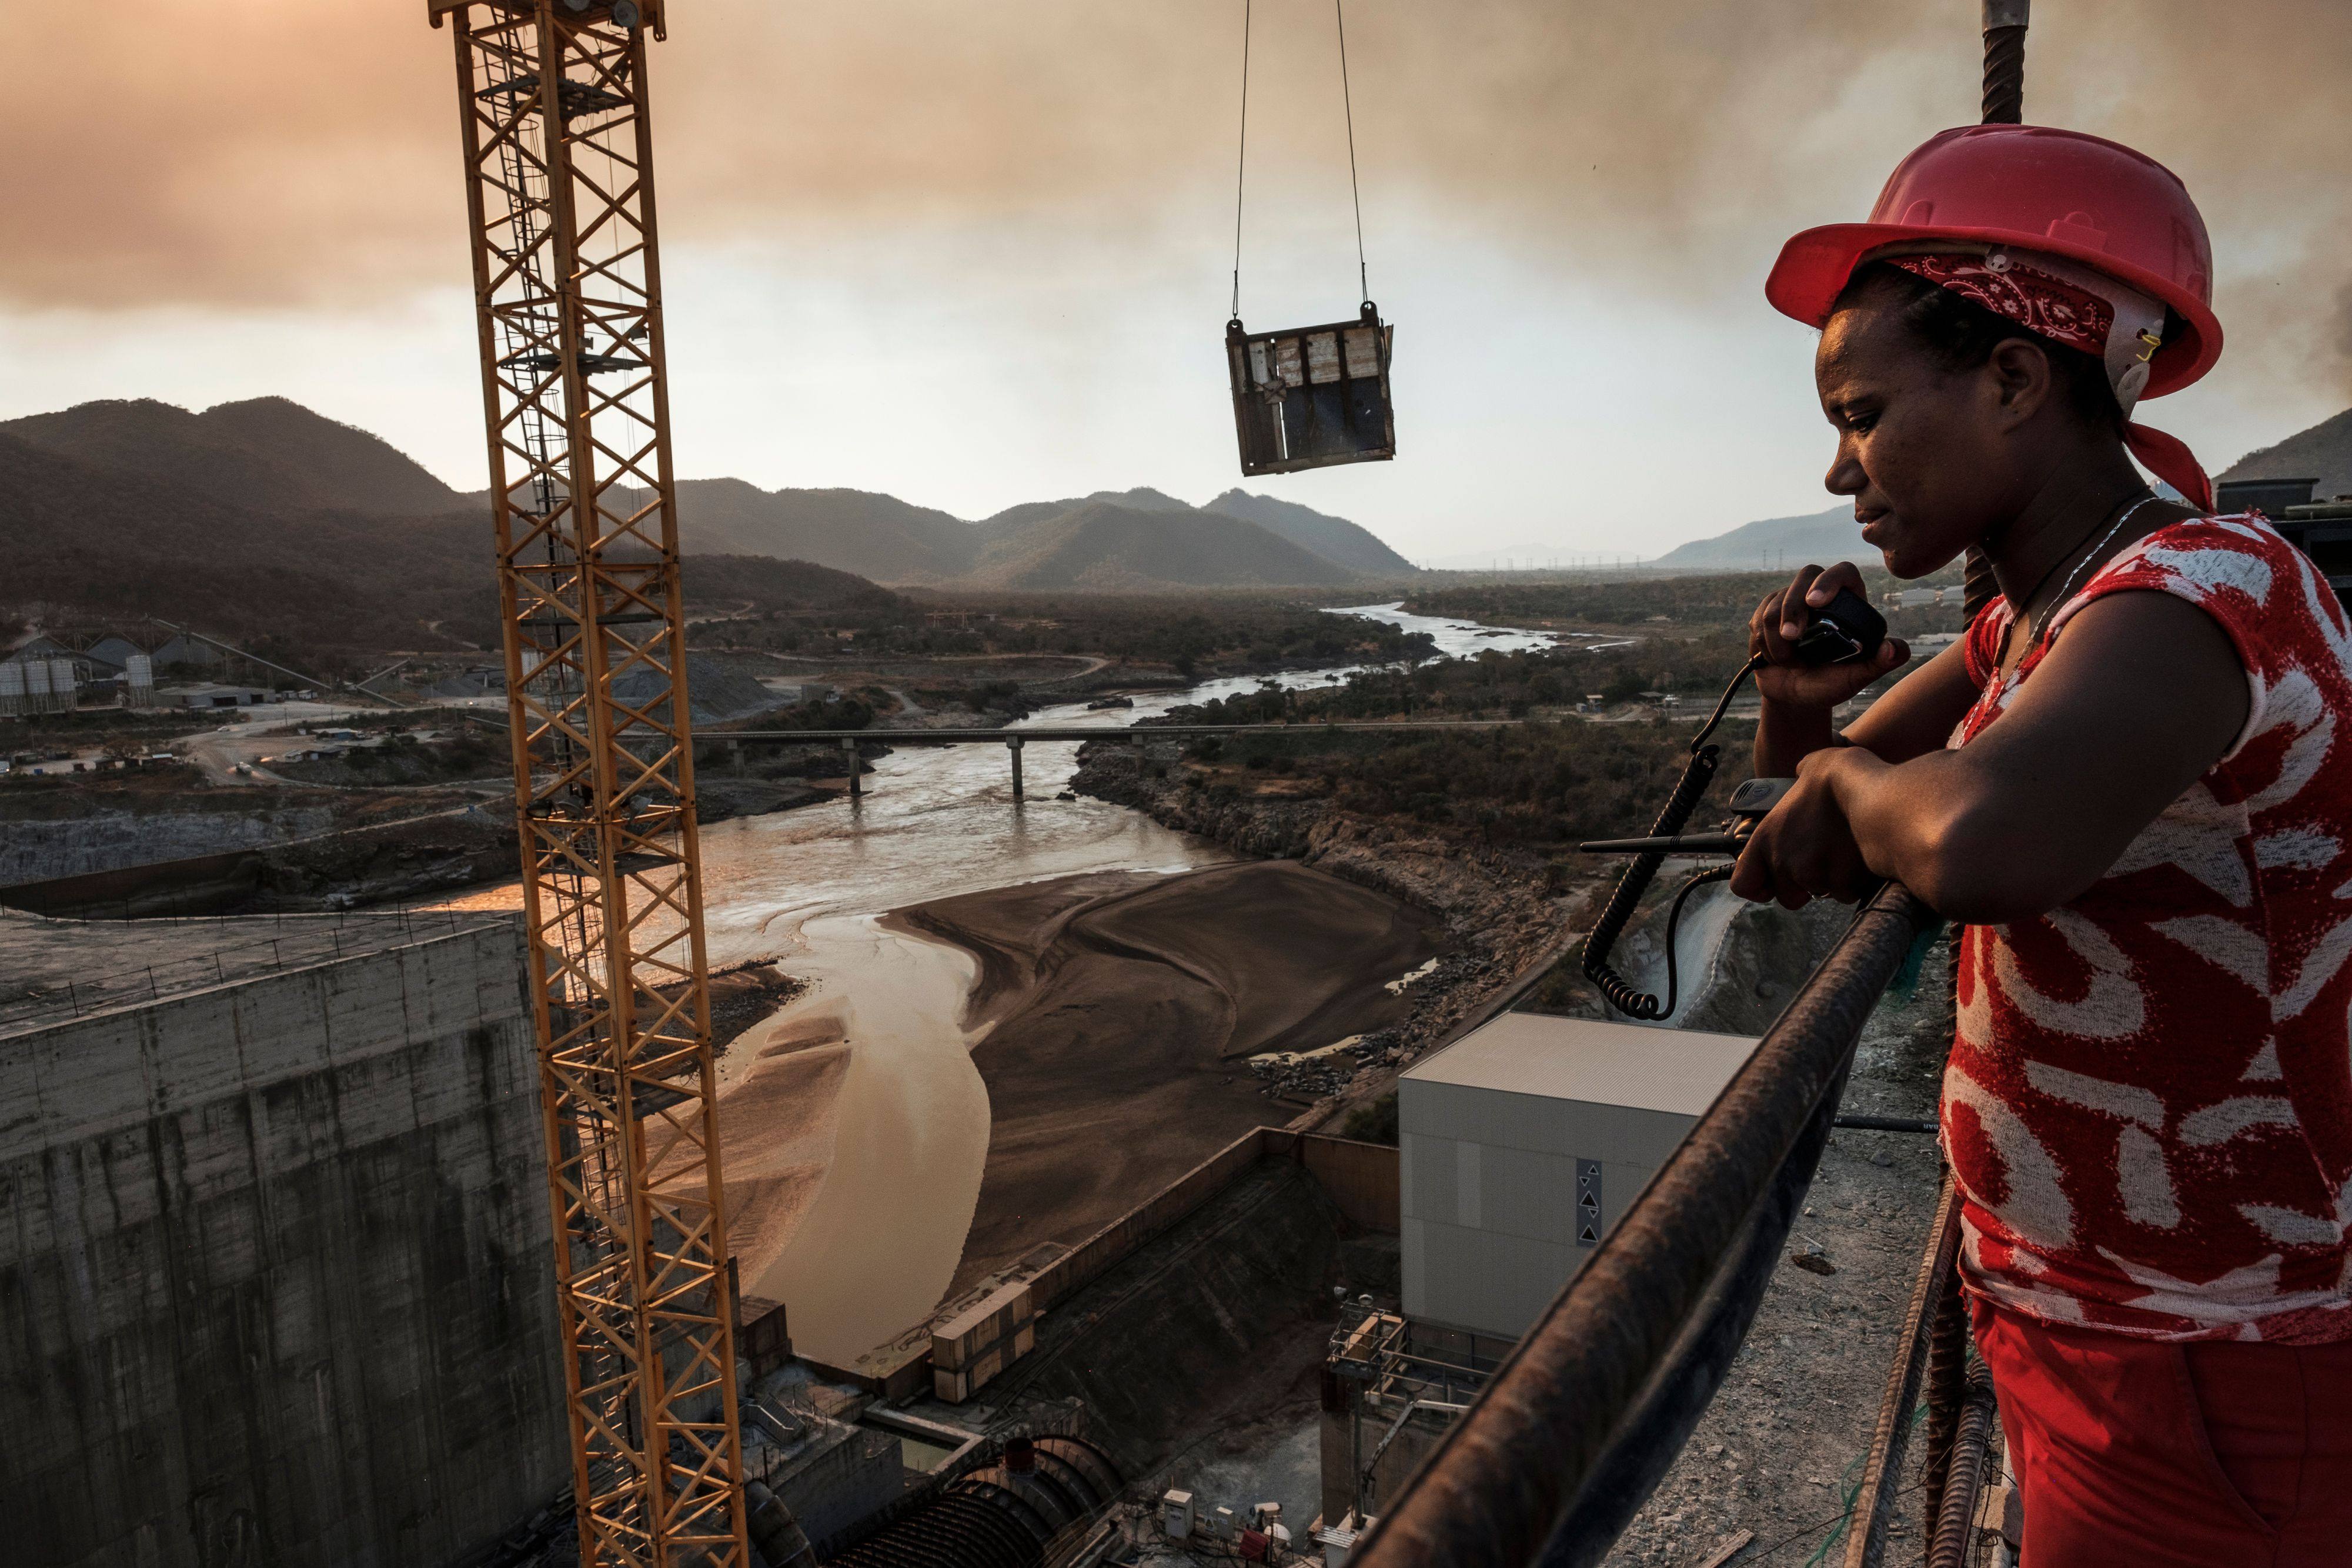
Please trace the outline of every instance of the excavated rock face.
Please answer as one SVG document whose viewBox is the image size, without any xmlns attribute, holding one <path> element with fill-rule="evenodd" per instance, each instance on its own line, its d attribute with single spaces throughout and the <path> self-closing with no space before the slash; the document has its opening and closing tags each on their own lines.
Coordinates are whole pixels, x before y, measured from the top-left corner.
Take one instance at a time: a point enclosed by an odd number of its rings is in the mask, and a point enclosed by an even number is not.
<svg viewBox="0 0 2352 1568">
<path fill-rule="evenodd" d="M 510 817 L 492 807 L 478 807 L 461 814 L 317 838 L 266 850 L 253 908 L 293 910 L 348 907 L 430 894 L 512 875 L 518 853 Z"/>
<path fill-rule="evenodd" d="M 1090 1434 L 1120 1472 L 1149 1476 L 1202 1433 L 1247 1422 L 1310 1387 L 1331 1329 L 1331 1286 L 1353 1280 L 1345 1252 L 1353 1228 L 1310 1173 L 1286 1159 L 1261 1160 L 1245 1169 L 1213 1198 L 1040 1318 L 1035 1350 L 983 1393 L 1005 1421 L 1025 1421 L 1040 1407 L 1082 1403 Z"/>
<path fill-rule="evenodd" d="M 247 811 L 99 810 L 53 821 L 15 821 L 7 825 L 5 847 L 0 847 L 0 884 L 32 883 L 111 871 L 159 862 L 267 847 L 296 837 L 327 831 L 334 826 L 334 812 L 323 805 Z"/>
<path fill-rule="evenodd" d="M 1680 1029 L 1759 1037 L 1790 1002 L 1801 983 L 1826 953 L 1826 945 L 1816 946 L 1818 924 L 1777 905 L 1745 904 L 1721 887 L 1716 896 L 1738 904 L 1712 959 L 1711 967 L 1674 1021 Z"/>
</svg>

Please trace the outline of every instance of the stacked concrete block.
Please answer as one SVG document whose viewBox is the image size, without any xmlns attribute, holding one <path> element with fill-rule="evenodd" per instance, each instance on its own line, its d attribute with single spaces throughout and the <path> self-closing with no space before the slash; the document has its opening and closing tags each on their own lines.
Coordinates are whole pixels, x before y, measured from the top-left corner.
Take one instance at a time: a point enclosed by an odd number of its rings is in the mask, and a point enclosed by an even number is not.
<svg viewBox="0 0 2352 1568">
<path fill-rule="evenodd" d="M 500 923 L 0 1036 L 0 1511 L 10 1521 L 10 1559 L 60 1568 L 285 1563 L 434 1568 L 469 1561 L 544 1505 L 570 1479 L 543 1155 L 519 928 Z"/>
<path fill-rule="evenodd" d="M 933 1329 L 931 1346 L 935 1396 L 945 1402 L 961 1403 L 1034 1346 L 1034 1333 L 1031 1282 L 1024 1280 L 1008 1283 Z"/>
</svg>

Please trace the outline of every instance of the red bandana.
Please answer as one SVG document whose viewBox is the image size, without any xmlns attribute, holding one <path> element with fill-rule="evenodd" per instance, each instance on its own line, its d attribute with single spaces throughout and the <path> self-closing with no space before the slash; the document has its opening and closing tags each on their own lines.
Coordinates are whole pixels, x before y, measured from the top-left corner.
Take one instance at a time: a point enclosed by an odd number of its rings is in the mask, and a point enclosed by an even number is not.
<svg viewBox="0 0 2352 1568">
<path fill-rule="evenodd" d="M 1956 294 L 2042 337 L 2104 361 L 2115 317 L 2113 306 L 2092 292 L 2014 260 L 1997 271 L 1981 257 L 1961 255 L 1925 255 L 1890 257 L 1892 264 Z"/>
<path fill-rule="evenodd" d="M 1997 252 L 2001 267 L 1990 266 L 1988 256 L 1963 254 L 1894 256 L 1884 257 L 1895 266 L 1956 294 L 2053 342 L 2088 353 L 2105 366 L 2116 313 L 2112 303 L 2094 291 Z M 2134 422 L 2125 425 L 2126 445 L 2141 463 L 2209 514 L 2217 507 L 2213 484 L 2189 448 L 2175 437 Z"/>
</svg>

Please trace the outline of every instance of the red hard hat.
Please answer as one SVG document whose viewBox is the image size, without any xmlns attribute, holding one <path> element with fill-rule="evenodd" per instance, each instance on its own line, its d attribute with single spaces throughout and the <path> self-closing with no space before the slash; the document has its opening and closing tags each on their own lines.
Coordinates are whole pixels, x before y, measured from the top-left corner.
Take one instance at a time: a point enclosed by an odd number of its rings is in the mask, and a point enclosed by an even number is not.
<svg viewBox="0 0 2352 1568">
<path fill-rule="evenodd" d="M 2161 395 L 2194 382 L 2219 359 L 2223 333 L 2210 308 L 2211 251 L 2205 225 L 2180 180 L 2162 165 L 2131 149 L 2093 135 L 2045 127 L 1988 123 L 1944 131 L 1912 152 L 1894 171 L 1866 222 L 1804 230 L 1786 243 L 1766 286 L 1768 299 L 1782 312 L 1818 328 L 1854 270 L 1869 253 L 1891 244 L 1941 239 L 1990 243 L 2053 254 L 2100 271 L 2164 303 L 2186 325 L 2172 332 L 2152 361 L 2145 396 Z"/>
</svg>

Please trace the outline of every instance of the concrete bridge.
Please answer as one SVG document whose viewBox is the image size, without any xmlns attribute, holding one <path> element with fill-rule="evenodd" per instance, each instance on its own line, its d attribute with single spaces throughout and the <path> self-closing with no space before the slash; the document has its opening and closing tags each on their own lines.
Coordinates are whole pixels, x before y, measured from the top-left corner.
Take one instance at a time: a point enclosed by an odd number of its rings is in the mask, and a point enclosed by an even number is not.
<svg viewBox="0 0 2352 1568">
<path fill-rule="evenodd" d="M 855 798 L 864 793 L 856 758 L 860 743 L 872 741 L 892 746 L 996 744 L 1008 747 L 1015 800 L 1024 798 L 1022 755 L 1025 742 L 1124 741 L 1138 744 L 1155 739 L 1184 739 L 1213 736 L 1292 732 L 1344 733 L 1413 733 L 1486 730 L 1519 725 L 1522 718 L 1425 721 L 1345 721 L 1307 724 L 1184 724 L 1141 726 L 1044 726 L 1016 729 L 991 728 L 765 730 L 708 732 L 697 738 L 705 743 L 725 742 L 734 761 L 740 765 L 743 741 L 804 744 L 837 743 L 849 758 L 850 794 Z"/>
</svg>

